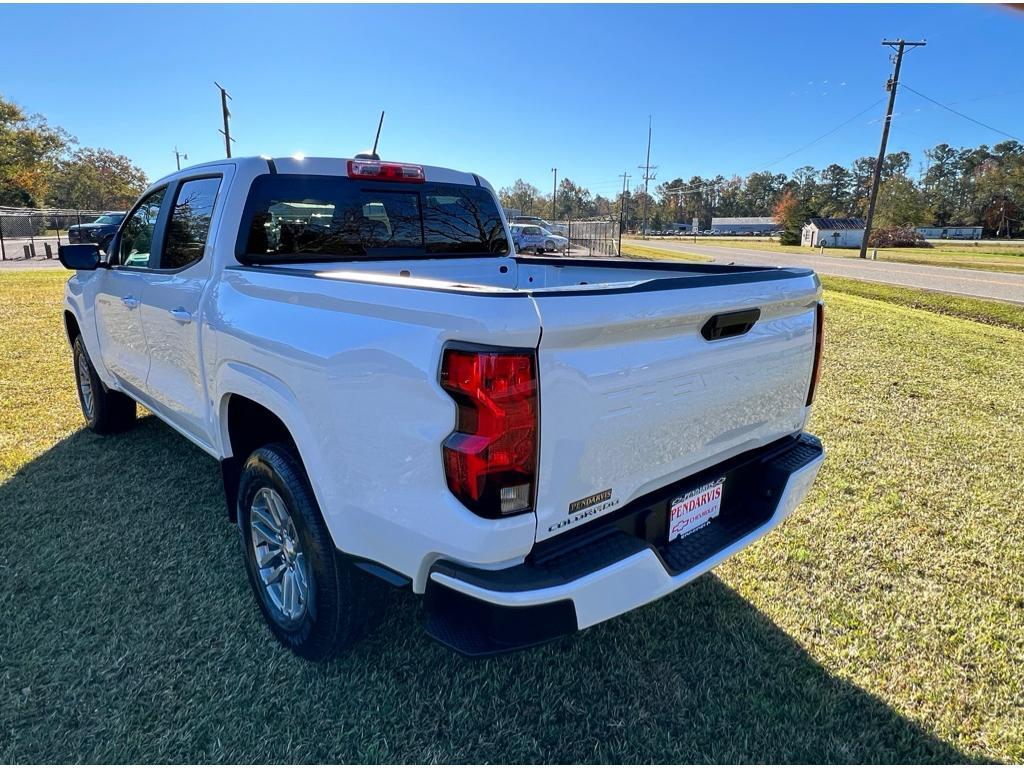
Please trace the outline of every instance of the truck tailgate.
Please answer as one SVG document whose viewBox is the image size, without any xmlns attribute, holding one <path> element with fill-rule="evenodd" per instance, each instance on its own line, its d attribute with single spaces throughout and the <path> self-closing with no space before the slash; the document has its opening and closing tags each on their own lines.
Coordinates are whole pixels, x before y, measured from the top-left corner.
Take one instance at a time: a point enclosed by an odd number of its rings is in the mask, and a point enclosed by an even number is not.
<svg viewBox="0 0 1024 768">
<path fill-rule="evenodd" d="M 712 286 L 702 279 L 693 287 L 681 287 L 678 279 L 662 290 L 655 280 L 626 290 L 534 292 L 543 330 L 538 352 L 541 412 L 537 541 L 546 539 L 618 509 L 636 498 L 738 454 L 803 429 L 814 354 L 815 310 L 821 287 L 812 272 L 799 270 L 767 270 Z M 756 308 L 761 315 L 747 333 L 708 341 L 701 328 L 713 317 Z"/>
</svg>

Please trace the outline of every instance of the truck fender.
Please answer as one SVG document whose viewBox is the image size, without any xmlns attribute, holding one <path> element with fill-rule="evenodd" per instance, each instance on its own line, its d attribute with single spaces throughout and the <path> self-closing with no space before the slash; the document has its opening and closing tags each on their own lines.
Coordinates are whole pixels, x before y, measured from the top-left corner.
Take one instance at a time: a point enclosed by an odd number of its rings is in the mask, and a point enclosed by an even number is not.
<svg viewBox="0 0 1024 768">
<path fill-rule="evenodd" d="M 234 514 L 238 475 L 247 456 L 233 456 L 228 421 L 228 408 L 232 396 L 240 396 L 252 401 L 274 414 L 284 425 L 292 439 L 309 478 L 318 503 L 322 505 L 322 494 L 317 480 L 319 476 L 312 433 L 293 392 L 287 384 L 277 377 L 261 369 L 236 361 L 222 363 L 215 377 L 215 387 L 217 408 L 219 447 L 230 514 Z"/>
<path fill-rule="evenodd" d="M 84 301 L 81 294 L 81 287 L 73 277 L 67 284 L 63 305 L 62 320 L 69 345 L 73 344 L 72 331 L 68 316 L 72 317 L 82 339 L 90 361 L 101 381 L 110 390 L 121 391 L 115 377 L 106 367 L 99 349 L 100 345 L 94 316 L 84 311 Z"/>
</svg>

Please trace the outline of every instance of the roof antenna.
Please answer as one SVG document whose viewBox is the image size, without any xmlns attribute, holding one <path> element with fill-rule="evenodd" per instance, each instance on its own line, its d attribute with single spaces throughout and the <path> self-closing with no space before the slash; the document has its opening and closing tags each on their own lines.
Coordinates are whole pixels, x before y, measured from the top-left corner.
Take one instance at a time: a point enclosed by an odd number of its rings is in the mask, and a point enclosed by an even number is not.
<svg viewBox="0 0 1024 768">
<path fill-rule="evenodd" d="M 363 159 L 380 161 L 380 157 L 377 153 L 377 149 L 384 118 L 385 112 L 382 110 L 374 142 L 373 149 L 369 152 L 361 152 L 356 155 L 356 159 Z"/>
</svg>

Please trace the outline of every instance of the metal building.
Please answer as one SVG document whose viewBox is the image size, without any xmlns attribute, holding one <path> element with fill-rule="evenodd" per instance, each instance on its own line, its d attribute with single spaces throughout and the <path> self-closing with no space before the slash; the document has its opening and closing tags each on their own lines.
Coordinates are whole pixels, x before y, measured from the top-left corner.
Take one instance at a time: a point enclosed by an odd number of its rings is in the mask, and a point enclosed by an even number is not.
<svg viewBox="0 0 1024 768">
<path fill-rule="evenodd" d="M 713 234 L 760 234 L 767 235 L 779 229 L 779 225 L 773 217 L 713 217 L 711 229 Z"/>
<path fill-rule="evenodd" d="M 927 239 L 981 240 L 982 236 L 982 226 L 953 226 L 941 227 L 919 226 L 915 230 Z"/>
</svg>

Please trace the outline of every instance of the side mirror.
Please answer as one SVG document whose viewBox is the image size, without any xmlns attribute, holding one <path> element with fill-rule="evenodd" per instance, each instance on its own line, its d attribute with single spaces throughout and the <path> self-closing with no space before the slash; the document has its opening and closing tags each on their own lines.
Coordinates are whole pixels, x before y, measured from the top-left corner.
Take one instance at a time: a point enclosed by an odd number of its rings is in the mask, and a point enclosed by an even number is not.
<svg viewBox="0 0 1024 768">
<path fill-rule="evenodd" d="M 58 251 L 59 260 L 66 269 L 73 270 L 96 270 L 100 263 L 100 250 L 96 244 L 77 244 L 75 245 L 60 245 Z"/>
</svg>

